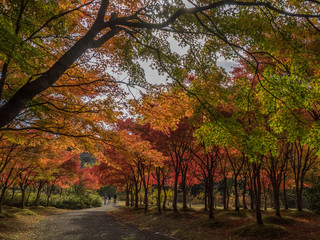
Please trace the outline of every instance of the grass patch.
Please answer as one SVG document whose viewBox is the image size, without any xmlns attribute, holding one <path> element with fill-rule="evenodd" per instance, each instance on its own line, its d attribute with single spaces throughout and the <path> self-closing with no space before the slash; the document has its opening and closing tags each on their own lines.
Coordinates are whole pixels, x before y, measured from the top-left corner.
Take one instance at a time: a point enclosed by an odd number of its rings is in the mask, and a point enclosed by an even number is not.
<svg viewBox="0 0 320 240">
<path fill-rule="evenodd" d="M 288 234 L 288 233 L 287 229 L 282 226 L 271 224 L 257 225 L 259 224 L 249 224 L 251 225 L 246 225 L 239 228 L 234 231 L 234 234 L 240 237 L 248 237 L 256 239 L 266 239 L 279 238 L 283 237 Z"/>
<path fill-rule="evenodd" d="M 4 239 L 7 240 L 18 240 L 22 239 L 24 240 L 35 239 L 34 237 L 33 228 L 35 224 L 43 218 L 43 216 L 55 214 L 63 212 L 64 210 L 53 208 L 31 208 L 21 209 L 13 207 L 5 207 L 3 211 L 0 215 L 0 240 Z"/>
<path fill-rule="evenodd" d="M 170 209 L 159 214 L 156 209 L 151 208 L 146 214 L 144 211 L 137 211 L 133 209 L 122 207 L 108 213 L 119 221 L 124 224 L 135 225 L 142 229 L 146 229 L 156 232 L 160 232 L 178 239 L 189 240 L 245 240 L 272 240 L 279 239 L 286 240 L 290 239 L 301 240 L 312 240 L 319 239 L 320 233 L 320 216 L 306 211 L 301 214 L 293 209 L 281 211 L 282 218 L 274 217 L 275 211 L 271 209 L 267 212 L 263 212 L 264 226 L 258 226 L 255 222 L 255 211 L 251 210 L 245 210 L 241 209 L 239 212 L 232 210 L 215 209 L 214 214 L 215 220 L 208 220 L 208 213 L 201 208 L 193 209 L 190 211 L 184 211 L 174 212 Z M 306 216 L 305 219 L 293 216 Z M 310 219 L 307 216 L 312 216 Z"/>
<path fill-rule="evenodd" d="M 30 206 L 29 209 L 46 209 L 46 207 L 42 206 Z M 48 206 L 48 208 L 49 208 L 49 207 Z"/>
<path fill-rule="evenodd" d="M 266 218 L 265 216 L 263 220 L 265 223 L 272 224 L 283 225 L 294 224 L 296 222 L 294 218 L 286 216 L 279 217 L 277 216 L 266 216 Z"/>
<path fill-rule="evenodd" d="M 23 209 L 22 211 L 17 213 L 17 214 L 27 216 L 37 216 L 38 214 L 28 209 Z"/>
<path fill-rule="evenodd" d="M 183 212 L 194 212 L 197 211 L 193 208 L 189 208 L 185 209 L 181 208 L 179 210 Z"/>
<path fill-rule="evenodd" d="M 222 221 L 218 219 L 209 219 L 207 220 L 206 220 L 199 222 L 199 225 L 203 228 L 215 229 L 224 227 L 228 224 L 224 221 Z"/>
<path fill-rule="evenodd" d="M 227 218 L 231 217 L 238 218 L 245 218 L 249 217 L 250 213 L 251 212 L 245 211 L 237 211 L 231 210 L 233 211 L 224 211 L 218 214 L 217 216 L 223 218 Z"/>
<path fill-rule="evenodd" d="M 306 210 L 302 211 L 292 210 L 288 210 L 288 213 L 286 213 L 294 218 L 312 218 L 317 216 L 318 215 L 310 211 Z"/>
</svg>

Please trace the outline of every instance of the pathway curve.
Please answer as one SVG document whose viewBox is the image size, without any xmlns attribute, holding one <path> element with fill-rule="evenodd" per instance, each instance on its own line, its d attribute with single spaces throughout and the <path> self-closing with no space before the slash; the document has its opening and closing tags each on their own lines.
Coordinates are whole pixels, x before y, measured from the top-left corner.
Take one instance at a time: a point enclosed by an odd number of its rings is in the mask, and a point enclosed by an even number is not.
<svg viewBox="0 0 320 240">
<path fill-rule="evenodd" d="M 103 207 L 80 210 L 76 210 L 57 215 L 47 217 L 47 218 L 39 223 L 37 227 L 37 240 L 61 240 L 65 239 L 69 240 L 170 240 L 174 239 L 164 235 L 147 231 L 142 231 L 133 226 L 122 225 L 113 218 L 107 215 L 107 211 L 115 207 L 108 205 Z"/>
</svg>

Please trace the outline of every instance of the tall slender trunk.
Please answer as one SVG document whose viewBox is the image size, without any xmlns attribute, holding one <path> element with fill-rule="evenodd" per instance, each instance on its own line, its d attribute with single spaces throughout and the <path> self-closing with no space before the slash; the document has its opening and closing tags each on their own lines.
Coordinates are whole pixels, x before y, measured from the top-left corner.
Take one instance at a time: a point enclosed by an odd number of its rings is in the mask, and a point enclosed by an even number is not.
<svg viewBox="0 0 320 240">
<path fill-rule="evenodd" d="M 29 206 L 29 202 L 31 191 L 31 187 L 29 187 L 29 190 L 28 195 L 26 201 L 26 206 L 28 207 Z"/>
<path fill-rule="evenodd" d="M 286 178 L 284 176 L 283 183 L 283 189 L 284 199 L 284 203 L 285 209 L 288 209 L 288 204 L 286 190 L 286 180 L 285 182 Z"/>
<path fill-rule="evenodd" d="M 298 211 L 302 211 L 303 205 L 303 201 L 302 196 L 303 198 L 303 176 L 301 176 L 300 186 L 299 188 L 299 183 L 296 187 L 296 193 L 297 205 L 297 209 Z"/>
<path fill-rule="evenodd" d="M 9 63 L 10 59 L 9 61 L 7 60 L 8 61 L 4 62 L 1 72 L 0 85 L 0 99 L 2 98 L 2 94 L 5 82 L 6 77 L 7 77 Z"/>
<path fill-rule="evenodd" d="M 161 186 L 162 185 L 158 184 L 157 195 L 157 204 L 158 212 L 161 213 Z"/>
<path fill-rule="evenodd" d="M 164 210 L 166 210 L 167 194 L 166 189 L 163 183 L 162 189 L 163 187 L 164 195 L 164 196 L 162 208 Z"/>
<path fill-rule="evenodd" d="M 264 210 L 267 211 L 267 195 L 266 194 L 265 181 L 262 185 L 263 190 L 264 202 Z"/>
<path fill-rule="evenodd" d="M 134 205 L 134 198 L 133 187 L 133 183 L 130 190 L 131 199 L 131 203 L 130 206 L 133 207 Z"/>
<path fill-rule="evenodd" d="M 11 200 L 11 204 L 12 204 L 15 194 L 15 187 L 12 188 L 12 194 L 10 202 Z"/>
<path fill-rule="evenodd" d="M 228 188 L 227 186 L 226 192 L 227 196 L 227 200 L 226 205 L 228 206 L 226 206 L 228 210 L 229 208 L 229 207 L 230 193 Z"/>
<path fill-rule="evenodd" d="M 272 191 L 269 187 L 268 193 L 270 201 L 270 207 L 274 209 L 275 209 L 274 196 L 273 197 L 274 193 L 273 195 L 273 189 Z"/>
<path fill-rule="evenodd" d="M 5 195 L 5 193 L 7 189 L 6 187 L 3 187 L 1 191 L 0 200 L 0 214 L 3 210 L 3 207 Z"/>
<path fill-rule="evenodd" d="M 25 205 L 25 188 L 21 188 L 21 197 L 20 208 L 23 209 L 24 209 Z"/>
<path fill-rule="evenodd" d="M 276 213 L 276 216 L 281 217 L 280 208 L 280 192 L 279 185 L 275 183 L 274 185 L 273 183 L 273 189 L 274 205 Z"/>
<path fill-rule="evenodd" d="M 253 163 L 254 182 L 255 198 L 255 204 L 256 216 L 256 220 L 257 224 L 261 225 L 263 224 L 261 210 L 261 187 L 260 170 L 260 166 L 256 166 L 258 165 L 255 163 Z"/>
<path fill-rule="evenodd" d="M 40 204 L 41 191 L 44 185 L 44 183 L 43 185 L 40 181 L 39 186 L 37 189 L 37 193 L 36 197 L 35 206 L 39 206 Z"/>
<path fill-rule="evenodd" d="M 209 180 L 205 179 L 205 183 L 204 196 L 204 210 L 207 211 L 208 209 L 208 200 L 207 202 L 208 196 L 207 198 L 208 194 L 208 181 Z"/>
<path fill-rule="evenodd" d="M 47 199 L 46 206 L 49 207 L 50 203 L 50 199 L 53 189 L 53 185 L 54 187 L 53 183 L 51 186 L 50 183 L 47 183 Z"/>
<path fill-rule="evenodd" d="M 244 179 L 243 194 L 242 193 L 243 197 L 243 207 L 244 209 L 248 209 L 246 201 L 246 196 L 245 198 L 246 194 L 246 188 L 247 182 L 247 178 L 245 175 Z"/>
<path fill-rule="evenodd" d="M 238 186 L 237 176 L 238 177 L 236 174 L 234 177 L 234 183 L 235 199 L 235 210 L 237 211 L 241 210 L 239 208 L 239 201 Z"/>
<path fill-rule="evenodd" d="M 126 191 L 125 189 L 126 197 L 126 204 L 125 202 L 126 207 L 129 207 L 129 184 L 126 184 Z"/>
<path fill-rule="evenodd" d="M 214 205 L 213 187 L 213 177 L 209 169 L 208 173 L 209 171 L 208 178 L 208 197 L 209 213 L 209 219 L 213 219 L 214 217 L 213 213 Z"/>
<path fill-rule="evenodd" d="M 182 181 L 182 186 L 183 200 L 183 208 L 184 210 L 187 209 L 187 191 L 185 181 Z"/>
<path fill-rule="evenodd" d="M 136 180 L 135 185 L 135 208 L 138 208 L 139 206 L 139 194 L 138 187 L 138 183 Z"/>
<path fill-rule="evenodd" d="M 250 179 L 250 187 L 249 191 L 250 195 L 250 209 L 252 210 L 256 209 L 254 208 L 255 202 L 254 193 L 253 178 L 252 180 L 253 176 L 251 176 Z"/>
<path fill-rule="evenodd" d="M 223 198 L 223 202 L 224 210 L 227 210 L 228 206 L 227 208 L 227 180 L 226 176 L 224 176 L 224 180 L 222 181 L 224 181 L 224 185 Z"/>
<path fill-rule="evenodd" d="M 172 207 L 173 207 L 173 211 L 176 212 L 178 211 L 177 203 L 178 195 L 178 180 L 179 174 L 177 173 L 175 174 L 174 187 L 174 193 Z"/>
<path fill-rule="evenodd" d="M 148 188 L 146 187 L 144 187 L 144 191 L 145 189 L 144 194 L 144 203 L 145 207 L 144 205 L 144 210 L 148 210 Z"/>
</svg>

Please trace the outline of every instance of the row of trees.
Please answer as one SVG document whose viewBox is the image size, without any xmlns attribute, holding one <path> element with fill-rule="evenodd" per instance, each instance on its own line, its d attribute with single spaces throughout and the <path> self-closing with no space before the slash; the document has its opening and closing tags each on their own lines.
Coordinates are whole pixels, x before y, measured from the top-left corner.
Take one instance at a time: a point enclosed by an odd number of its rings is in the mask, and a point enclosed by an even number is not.
<svg viewBox="0 0 320 240">
<path fill-rule="evenodd" d="M 16 166 L 20 166 L 31 176 L 42 163 L 41 159 L 57 159 L 44 156 L 50 153 L 51 146 L 53 155 L 63 155 L 67 148 L 78 149 L 84 146 L 86 151 L 94 152 L 102 164 L 93 168 L 102 183 L 115 183 L 134 188 L 136 205 L 139 188 L 144 189 L 146 208 L 148 204 L 147 192 L 154 178 L 159 190 L 171 179 L 174 192 L 173 208 L 177 211 L 177 190 L 179 183 L 185 193 L 190 179 L 196 179 L 205 184 L 209 217 L 213 217 L 213 184 L 220 178 L 234 177 L 235 195 L 238 196 L 238 180 L 247 181 L 249 190 L 255 200 L 258 223 L 262 223 L 260 208 L 262 180 L 266 175 L 272 185 L 276 203 L 280 184 L 289 179 L 295 180 L 298 208 L 302 208 L 301 197 L 306 176 L 316 164 L 319 147 L 320 120 L 319 105 L 319 2 L 308 0 L 301 1 L 283 0 L 239 1 L 235 0 L 205 1 L 183 1 L 96 0 L 56 1 L 13 0 L 4 2 L 0 7 L 0 63 L 1 67 L 0 86 L 0 123 L 2 154 L 1 177 L 3 184 L 1 189 L 5 191 L 8 184 L 13 184 L 11 176 L 19 176 Z M 132 102 L 128 109 L 137 119 L 135 124 L 119 121 L 124 100 L 124 93 L 119 84 L 126 84 L 129 88 L 136 84 L 147 87 L 139 60 L 152 61 L 152 67 L 176 81 L 170 86 L 159 86 L 145 93 L 140 100 Z M 231 75 L 216 65 L 220 57 L 238 62 L 238 66 Z M 186 53 L 182 54 L 173 49 L 169 41 L 172 36 Z M 116 81 L 114 73 L 127 72 L 129 81 Z M 61 156 L 52 168 L 56 171 L 62 163 Z M 279 216 L 279 204 L 275 204 Z M 236 196 L 236 207 L 240 206 Z"/>
<path fill-rule="evenodd" d="M 166 192 L 169 186 L 174 192 L 172 204 L 173 210 L 177 212 L 178 188 L 182 190 L 183 209 L 187 209 L 187 200 L 188 190 L 191 185 L 200 184 L 205 185 L 205 209 L 208 209 L 209 218 L 213 218 L 214 200 L 214 185 L 219 182 L 223 182 L 223 207 L 227 210 L 228 192 L 227 182 L 232 178 L 234 193 L 234 207 L 237 212 L 240 208 L 240 195 L 242 195 L 243 208 L 247 208 L 247 203 L 250 198 L 250 207 L 256 210 L 258 223 L 262 223 L 261 212 L 261 196 L 263 191 L 266 199 L 266 189 L 272 190 L 272 200 L 277 216 L 280 216 L 280 189 L 282 189 L 285 198 L 284 204 L 287 209 L 286 190 L 290 188 L 296 190 L 296 200 L 297 208 L 300 212 L 303 206 L 302 197 L 307 174 L 318 174 L 316 151 L 303 143 L 300 137 L 291 143 L 282 134 L 278 139 L 276 133 L 272 139 L 267 139 L 269 147 L 264 154 L 257 153 L 259 158 L 254 158 L 251 153 L 226 144 L 234 140 L 232 135 L 225 136 L 221 129 L 211 126 L 211 130 L 203 129 L 204 123 L 194 116 L 183 116 L 189 108 L 184 108 L 186 97 L 183 92 L 177 93 L 168 92 L 160 94 L 158 99 L 153 99 L 152 103 L 146 98 L 142 101 L 151 107 L 154 111 L 147 107 L 139 108 L 139 111 L 145 111 L 156 121 L 154 126 L 149 122 L 142 125 L 129 120 L 118 123 L 116 131 L 120 134 L 117 145 L 104 150 L 105 155 L 112 159 L 112 164 L 102 164 L 96 167 L 100 179 L 109 184 L 119 184 L 124 187 L 127 195 L 125 204 L 130 205 L 129 201 L 131 197 L 131 206 L 139 207 L 139 192 L 144 190 L 144 204 L 146 211 L 148 207 L 148 197 L 150 186 L 156 186 L 157 192 L 157 207 L 159 212 L 166 207 Z M 183 113 L 180 119 L 171 125 L 167 104 L 174 107 L 173 112 L 175 121 L 177 112 Z M 260 135 L 256 148 L 260 148 L 265 136 Z M 211 139 L 213 134 L 215 138 L 222 133 L 221 143 Z M 159 107 L 168 113 L 164 118 L 164 114 Z M 173 106 L 172 100 L 176 101 Z M 179 95 L 184 97 L 179 99 Z"/>
<path fill-rule="evenodd" d="M 1 191 L 0 200 L 0 213 L 6 199 L 6 204 L 11 204 L 14 199 L 17 191 L 21 196 L 19 207 L 24 208 L 26 203 L 28 204 L 31 191 L 37 194 L 34 200 L 34 206 L 39 206 L 42 193 L 46 195 L 46 205 L 49 206 L 50 199 L 53 193 L 58 188 L 61 195 L 64 190 L 76 185 L 93 189 L 99 187 L 97 180 L 91 172 L 91 168 L 80 168 L 79 154 L 74 151 L 62 149 L 53 145 L 55 140 L 45 140 L 46 136 L 36 136 L 36 133 L 33 137 L 33 143 L 23 144 L 19 138 L 20 136 L 13 136 L 10 140 L 1 139 L 0 172 L 0 187 Z M 4 198 L 10 195 L 10 200 Z M 30 131 L 29 136 L 34 135 Z M 37 142 L 41 138 L 41 143 Z"/>
</svg>

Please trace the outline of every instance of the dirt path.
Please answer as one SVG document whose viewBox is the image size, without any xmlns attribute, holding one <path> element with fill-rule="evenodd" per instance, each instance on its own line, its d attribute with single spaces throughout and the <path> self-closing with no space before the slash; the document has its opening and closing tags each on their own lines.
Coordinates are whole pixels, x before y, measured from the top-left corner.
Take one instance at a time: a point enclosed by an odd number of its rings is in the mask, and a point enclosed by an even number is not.
<svg viewBox="0 0 320 240">
<path fill-rule="evenodd" d="M 76 240 L 146 240 L 170 240 L 174 239 L 164 235 L 147 231 L 141 231 L 133 226 L 122 225 L 116 221 L 111 217 L 107 215 L 107 211 L 114 207 L 109 205 L 103 207 L 72 211 L 58 215 L 51 216 L 39 223 L 37 227 L 36 240 L 61 240 L 65 239 Z"/>
</svg>

